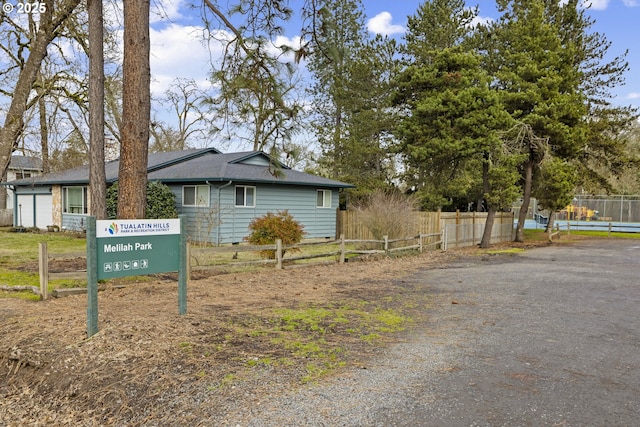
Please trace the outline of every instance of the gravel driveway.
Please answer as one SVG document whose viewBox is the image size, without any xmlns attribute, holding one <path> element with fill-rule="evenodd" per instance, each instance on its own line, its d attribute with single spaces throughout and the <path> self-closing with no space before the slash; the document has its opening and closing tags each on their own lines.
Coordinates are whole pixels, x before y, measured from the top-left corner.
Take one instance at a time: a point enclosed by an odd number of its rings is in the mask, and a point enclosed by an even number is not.
<svg viewBox="0 0 640 427">
<path fill-rule="evenodd" d="M 227 416 L 230 426 L 248 426 L 637 426 L 640 413 L 640 242 L 632 240 L 593 240 L 529 250 L 520 254 L 466 258 L 443 269 L 426 269 L 404 279 L 427 284 L 434 297 L 428 322 L 418 326 L 405 342 L 391 348 L 370 366 L 347 372 L 327 382 L 273 398 L 266 396 L 259 403 Z"/>
</svg>

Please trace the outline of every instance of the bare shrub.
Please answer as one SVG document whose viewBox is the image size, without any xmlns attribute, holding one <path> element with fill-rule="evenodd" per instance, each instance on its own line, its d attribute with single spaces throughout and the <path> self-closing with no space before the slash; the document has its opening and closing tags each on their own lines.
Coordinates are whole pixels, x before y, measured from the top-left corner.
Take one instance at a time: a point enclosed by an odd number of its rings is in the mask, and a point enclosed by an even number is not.
<svg viewBox="0 0 640 427">
<path fill-rule="evenodd" d="M 220 218 L 221 210 L 216 203 L 208 208 L 198 208 L 195 217 L 195 226 L 191 237 L 196 245 L 202 247 L 217 245 L 220 243 L 213 234 L 214 229 L 220 226 L 222 222 Z"/>
<path fill-rule="evenodd" d="M 385 235 L 392 239 L 408 237 L 416 233 L 419 229 L 414 213 L 417 209 L 418 203 L 415 197 L 409 196 L 396 192 L 376 191 L 365 198 L 355 206 L 355 210 L 359 212 L 360 220 L 369 230 L 377 240 L 382 240 Z"/>
</svg>

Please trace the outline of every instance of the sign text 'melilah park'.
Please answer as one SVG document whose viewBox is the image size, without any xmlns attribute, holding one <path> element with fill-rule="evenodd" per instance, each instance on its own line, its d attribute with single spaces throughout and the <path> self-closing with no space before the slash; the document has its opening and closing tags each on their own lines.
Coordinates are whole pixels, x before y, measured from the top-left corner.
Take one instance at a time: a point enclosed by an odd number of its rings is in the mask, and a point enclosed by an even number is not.
<svg viewBox="0 0 640 427">
<path fill-rule="evenodd" d="M 124 244 L 120 243 L 114 244 L 104 244 L 104 252 L 106 253 L 119 252 L 123 252 L 151 250 L 153 249 L 153 244 L 150 242 L 142 243 L 136 242 L 135 244 L 129 243 Z"/>
</svg>

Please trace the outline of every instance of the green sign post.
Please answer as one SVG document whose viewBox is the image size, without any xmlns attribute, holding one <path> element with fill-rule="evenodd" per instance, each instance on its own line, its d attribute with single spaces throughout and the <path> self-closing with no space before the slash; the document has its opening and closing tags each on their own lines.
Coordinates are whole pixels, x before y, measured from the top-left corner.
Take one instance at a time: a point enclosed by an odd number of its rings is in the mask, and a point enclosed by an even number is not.
<svg viewBox="0 0 640 427">
<path fill-rule="evenodd" d="M 182 216 L 178 219 L 128 220 L 100 220 L 96 221 L 95 217 L 88 217 L 87 226 L 87 262 L 88 294 L 87 324 L 89 337 L 98 332 L 97 281 L 101 280 L 120 277 L 178 271 L 178 302 L 180 314 L 186 314 L 186 292 L 187 270 L 185 221 Z"/>
</svg>

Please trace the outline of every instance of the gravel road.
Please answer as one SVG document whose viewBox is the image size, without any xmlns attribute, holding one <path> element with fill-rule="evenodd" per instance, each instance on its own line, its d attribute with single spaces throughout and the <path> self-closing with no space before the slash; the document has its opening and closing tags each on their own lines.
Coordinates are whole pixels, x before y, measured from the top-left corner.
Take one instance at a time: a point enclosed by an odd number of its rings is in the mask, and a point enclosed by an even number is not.
<svg viewBox="0 0 640 427">
<path fill-rule="evenodd" d="M 429 309 L 429 321 L 416 327 L 405 342 L 392 347 L 371 365 L 343 373 L 329 381 L 272 397 L 265 396 L 257 403 L 226 416 L 227 426 L 251 426 L 637 426 L 640 412 L 640 244 L 632 240 L 594 240 L 528 250 L 519 254 L 467 258 L 441 269 L 426 269 L 403 279 L 428 284 L 434 302 Z"/>
</svg>

